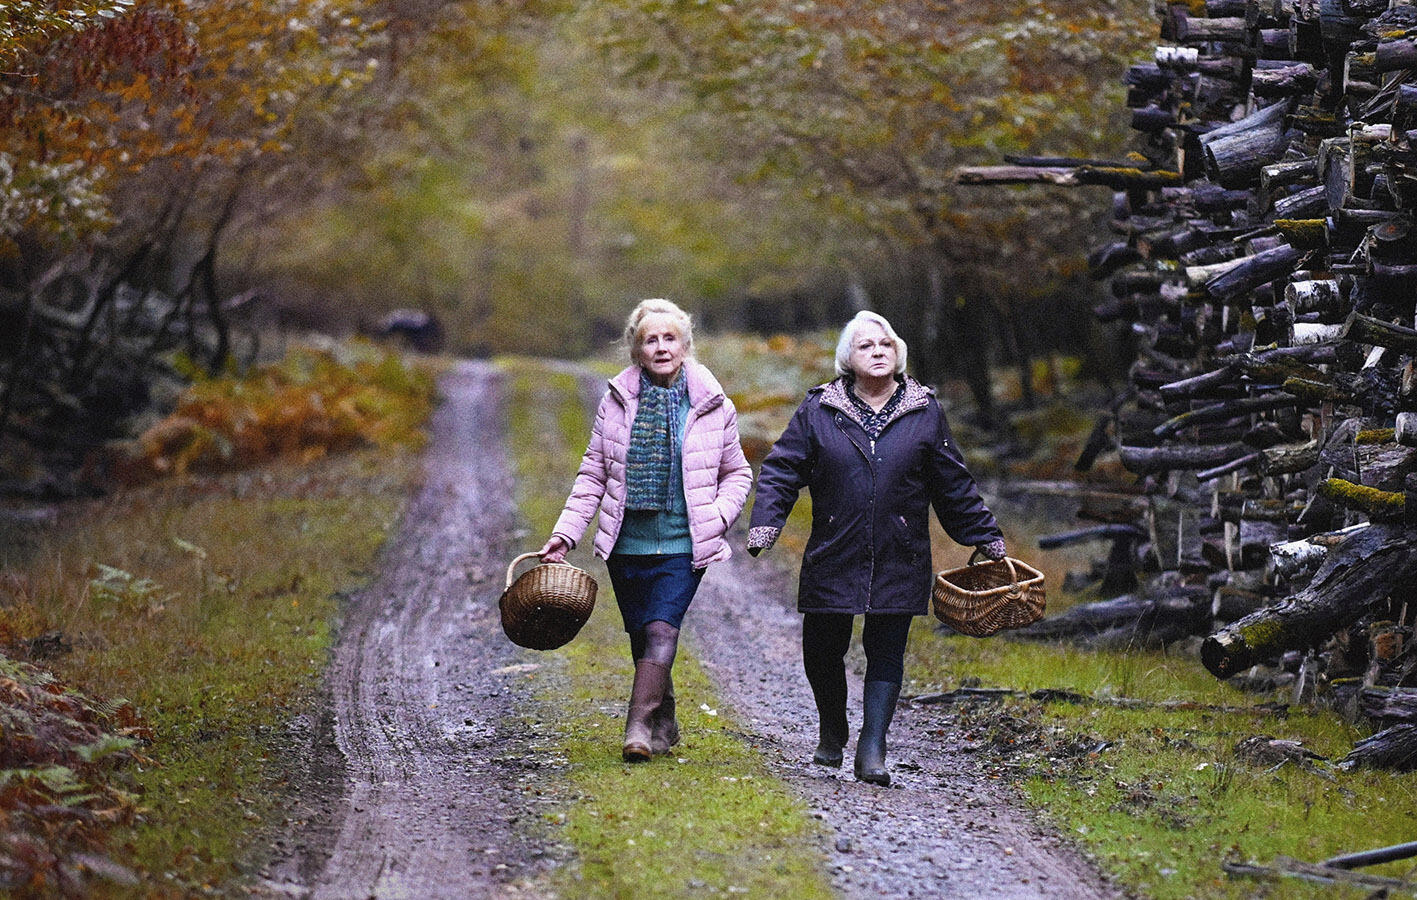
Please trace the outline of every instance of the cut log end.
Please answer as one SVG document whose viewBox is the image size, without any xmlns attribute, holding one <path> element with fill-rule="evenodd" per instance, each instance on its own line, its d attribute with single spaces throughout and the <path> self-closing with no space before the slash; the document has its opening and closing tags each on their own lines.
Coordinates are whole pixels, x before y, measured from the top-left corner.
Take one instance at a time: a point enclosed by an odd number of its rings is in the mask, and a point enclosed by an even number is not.
<svg viewBox="0 0 1417 900">
<path fill-rule="evenodd" d="M 1225 679 L 1244 671 L 1255 663 L 1252 653 L 1241 635 L 1227 631 L 1222 631 L 1207 637 L 1201 644 L 1200 653 L 1201 662 L 1216 678 Z"/>
</svg>

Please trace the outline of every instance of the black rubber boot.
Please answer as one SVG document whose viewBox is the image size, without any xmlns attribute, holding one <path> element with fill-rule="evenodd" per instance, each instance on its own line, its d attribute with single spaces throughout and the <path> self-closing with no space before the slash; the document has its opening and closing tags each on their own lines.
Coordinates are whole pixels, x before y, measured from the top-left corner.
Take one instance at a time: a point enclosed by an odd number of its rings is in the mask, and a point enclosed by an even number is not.
<svg viewBox="0 0 1417 900">
<path fill-rule="evenodd" d="M 858 780 L 882 786 L 890 786 L 890 775 L 886 768 L 886 737 L 895 709 L 901 686 L 897 682 L 869 681 L 864 684 L 863 697 L 863 722 L 857 744 L 854 767 L 855 775 Z"/>
<path fill-rule="evenodd" d="M 844 748 L 849 736 L 846 707 L 847 693 L 844 662 L 838 658 L 833 660 L 808 662 L 805 667 L 819 716 L 819 742 L 812 759 L 813 763 L 833 768 L 842 766 Z"/>
</svg>

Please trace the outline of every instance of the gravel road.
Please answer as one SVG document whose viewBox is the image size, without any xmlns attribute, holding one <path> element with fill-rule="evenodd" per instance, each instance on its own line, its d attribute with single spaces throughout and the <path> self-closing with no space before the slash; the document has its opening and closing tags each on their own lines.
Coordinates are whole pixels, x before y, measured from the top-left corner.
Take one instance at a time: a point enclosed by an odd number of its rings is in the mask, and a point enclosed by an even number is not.
<svg viewBox="0 0 1417 900">
<path fill-rule="evenodd" d="M 255 892 L 262 895 L 322 898 L 526 896 L 539 873 L 566 860 L 566 848 L 543 845 L 534 792 L 521 787 L 537 776 L 538 756 L 523 718 L 534 705 L 528 679 L 507 676 L 527 669 L 526 655 L 502 636 L 494 605 L 519 533 L 503 432 L 502 377 L 489 363 L 463 362 L 445 377 L 421 486 L 370 585 L 348 600 L 328 679 L 327 707 L 297 724 L 304 762 L 290 776 L 295 797 L 286 825 L 271 836 L 272 853 Z M 1104 898 L 1121 896 L 1065 842 L 1037 825 L 1006 788 L 992 782 L 957 747 L 955 727 L 947 709 L 900 707 L 891 731 L 892 788 L 882 789 L 853 781 L 849 767 L 832 771 L 806 763 L 815 742 L 814 712 L 799 660 L 800 625 L 783 561 L 740 555 L 710 570 L 687 621 L 687 642 L 715 679 L 730 713 L 785 781 L 825 825 L 821 862 L 842 897 Z M 860 675 L 852 687 L 853 706 L 859 706 Z"/>
</svg>

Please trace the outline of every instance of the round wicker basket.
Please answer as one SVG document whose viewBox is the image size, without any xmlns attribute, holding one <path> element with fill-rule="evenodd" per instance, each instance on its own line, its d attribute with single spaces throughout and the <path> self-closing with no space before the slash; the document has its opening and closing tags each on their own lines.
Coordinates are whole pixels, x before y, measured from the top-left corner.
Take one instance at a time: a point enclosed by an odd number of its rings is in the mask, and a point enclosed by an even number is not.
<svg viewBox="0 0 1417 900">
<path fill-rule="evenodd" d="M 519 646 L 540 650 L 557 649 L 573 639 L 592 613 L 598 584 L 586 571 L 562 562 L 542 564 L 527 570 L 513 581 L 513 575 L 518 563 L 539 556 L 533 552 L 518 555 L 508 566 L 505 589 L 499 601 L 503 629 L 508 638 Z"/>
<path fill-rule="evenodd" d="M 985 637 L 1004 629 L 1023 627 L 1041 618 L 1045 608 L 1044 576 L 1040 571 L 1017 559 L 1006 557 L 1002 560 L 970 564 L 940 572 L 936 575 L 932 591 L 934 615 L 954 630 L 968 636 Z"/>
</svg>

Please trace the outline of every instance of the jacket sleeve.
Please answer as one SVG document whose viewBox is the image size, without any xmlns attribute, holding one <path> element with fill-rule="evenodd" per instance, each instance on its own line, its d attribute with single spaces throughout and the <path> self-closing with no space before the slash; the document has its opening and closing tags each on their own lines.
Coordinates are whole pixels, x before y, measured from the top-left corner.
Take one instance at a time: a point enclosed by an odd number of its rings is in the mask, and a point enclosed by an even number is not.
<svg viewBox="0 0 1417 900">
<path fill-rule="evenodd" d="M 743 451 L 738 427 L 736 410 L 731 401 L 725 397 L 723 440 L 718 473 L 718 488 L 715 504 L 726 528 L 732 525 L 744 508 L 752 482 L 752 470 Z"/>
<path fill-rule="evenodd" d="M 954 442 L 943 410 L 933 401 L 932 406 L 937 412 L 937 432 L 930 454 L 929 484 L 932 504 L 942 526 L 951 539 L 964 546 L 978 546 L 1003 541 L 1003 535 L 992 513 L 985 504 L 974 479 L 965 466 L 962 456 Z"/>
<path fill-rule="evenodd" d="M 811 430 L 808 406 L 813 402 L 809 396 L 798 408 L 783 433 L 775 443 L 761 465 L 750 522 L 748 546 L 750 550 L 771 548 L 776 541 L 802 489 L 807 486 L 816 458 L 815 442 Z"/>
<path fill-rule="evenodd" d="M 608 466 L 605 450 L 604 430 L 611 397 L 607 391 L 597 411 L 589 443 L 581 461 L 573 486 L 552 533 L 563 538 L 573 547 L 578 543 L 599 507 L 606 490 L 608 478 Z"/>
</svg>

